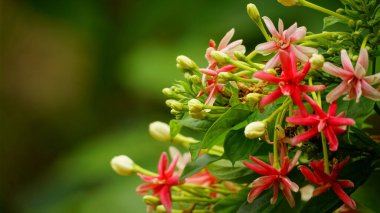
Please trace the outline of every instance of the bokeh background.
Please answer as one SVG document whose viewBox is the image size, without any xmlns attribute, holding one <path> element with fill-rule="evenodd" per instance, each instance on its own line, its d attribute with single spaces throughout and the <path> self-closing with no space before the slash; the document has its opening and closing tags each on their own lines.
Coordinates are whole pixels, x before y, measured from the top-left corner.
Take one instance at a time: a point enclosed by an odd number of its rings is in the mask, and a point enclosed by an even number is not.
<svg viewBox="0 0 380 213">
<path fill-rule="evenodd" d="M 164 103 L 165 98 L 161 93 L 162 88 L 170 86 L 173 81 L 182 77 L 175 65 L 176 55 L 184 54 L 192 58 L 201 66 L 205 66 L 204 54 L 210 37 L 218 41 L 232 27 L 236 29 L 235 39 L 242 38 L 248 50 L 252 50 L 263 38 L 255 25 L 246 14 L 246 3 L 256 3 L 262 14 L 274 19 L 283 18 L 287 27 L 295 21 L 316 33 L 322 29 L 322 14 L 301 7 L 285 8 L 274 1 L 237 1 L 225 0 L 213 1 L 195 0 L 191 1 L 177 0 L 57 0 L 53 1 L 37 0 L 0 0 L 0 148 L 0 212 L 20 213 L 69 212 L 99 213 L 144 212 L 145 208 L 140 195 L 135 194 L 135 188 L 141 181 L 136 177 L 119 177 L 110 169 L 109 162 L 114 155 L 126 154 L 144 167 L 155 170 L 160 153 L 167 148 L 167 144 L 161 144 L 150 138 L 147 129 L 149 123 L 156 120 L 168 121 L 171 117 Z M 367 186 L 363 192 L 358 193 L 362 200 L 379 195 L 376 191 Z M 333 9 L 337 7 L 339 1 L 323 1 L 319 3 Z"/>
</svg>

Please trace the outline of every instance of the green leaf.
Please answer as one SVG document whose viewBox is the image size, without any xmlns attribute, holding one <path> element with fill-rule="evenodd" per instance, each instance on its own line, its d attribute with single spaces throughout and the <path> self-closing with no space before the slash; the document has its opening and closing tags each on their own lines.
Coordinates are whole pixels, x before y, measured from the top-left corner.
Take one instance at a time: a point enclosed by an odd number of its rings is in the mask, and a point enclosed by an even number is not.
<svg viewBox="0 0 380 213">
<path fill-rule="evenodd" d="M 181 181 L 188 177 L 189 177 L 199 172 L 206 166 L 211 163 L 216 161 L 220 159 L 220 156 L 211 155 L 207 154 L 204 154 L 196 160 L 187 164 L 183 172 L 182 173 L 180 178 L 179 181 Z"/>
<path fill-rule="evenodd" d="M 355 127 L 350 127 L 349 134 L 349 138 L 348 136 L 349 141 L 352 145 L 357 146 L 358 149 L 366 150 L 375 152 L 377 156 L 380 156 L 380 144 L 371 139 L 366 133 L 359 129 Z"/>
<path fill-rule="evenodd" d="M 329 17 L 325 17 L 323 21 L 324 22 L 323 25 L 323 30 L 330 26 L 335 24 L 339 22 L 341 22 L 342 24 L 343 20 L 333 16 L 327 16 Z"/>
<path fill-rule="evenodd" d="M 251 112 L 242 105 L 236 105 L 236 106 L 229 108 L 223 115 L 218 118 L 215 122 L 208 130 L 203 138 L 202 142 L 202 148 L 210 148 L 214 145 L 223 140 L 226 133 L 237 124 L 246 119 Z"/>
<path fill-rule="evenodd" d="M 244 166 L 240 161 L 236 162 L 233 166 L 231 162 L 227 160 L 222 159 L 220 160 L 215 162 L 207 166 L 208 171 L 213 175 L 219 179 L 222 180 L 228 180 L 230 181 L 240 179 L 245 177 L 253 175 L 253 171 Z M 249 181 L 252 181 L 254 177 L 258 177 L 257 173 L 253 178 L 249 178 Z"/>
<path fill-rule="evenodd" d="M 250 190 L 249 188 L 244 188 L 236 195 L 230 195 L 216 203 L 215 207 L 213 208 L 214 212 L 221 213 L 235 213 L 240 208 L 241 204 L 242 203 L 247 200 L 247 195 Z"/>
<path fill-rule="evenodd" d="M 352 193 L 367 180 L 372 171 L 370 159 L 366 158 L 362 158 L 359 160 L 357 160 L 348 164 L 343 169 L 338 179 L 348 179 L 354 182 L 355 186 L 354 188 L 348 188 L 343 190 L 349 195 Z M 310 213 L 323 213 L 332 212 L 341 206 L 343 203 L 336 195 L 332 190 L 328 190 L 328 191 L 320 195 L 321 196 L 314 197 L 306 203 L 301 212 Z"/>
<path fill-rule="evenodd" d="M 173 119 L 169 122 L 170 130 L 170 134 L 171 138 L 174 138 L 180 131 L 182 127 L 182 125 L 181 124 L 177 122 L 178 121 Z"/>
<path fill-rule="evenodd" d="M 181 120 L 177 120 L 178 123 L 190 129 L 197 131 L 206 132 L 214 122 L 214 121 L 207 120 L 203 120 L 195 119 L 189 116 L 186 112 L 184 116 Z"/>
<path fill-rule="evenodd" d="M 356 120 L 356 124 L 355 125 L 361 128 L 365 120 L 369 114 L 373 111 L 375 104 L 375 102 L 367 98 L 363 97 L 361 97 L 360 102 L 358 103 L 357 104 L 354 100 L 350 101 L 344 101 L 343 99 L 339 99 L 338 102 L 338 108 L 337 113 L 343 112 L 347 112 L 346 113 L 345 117 L 350 118 L 352 118 Z"/>
<path fill-rule="evenodd" d="M 238 130 L 231 130 L 227 135 L 224 144 L 224 149 L 225 151 L 223 157 L 229 160 L 233 163 L 239 160 L 248 158 L 249 155 L 255 155 L 257 151 L 258 151 L 264 146 L 266 152 L 265 154 L 270 151 L 272 147 L 266 143 L 262 141 L 261 142 L 258 138 L 254 139 L 249 139 L 245 137 L 244 132 L 244 128 L 242 128 Z"/>
</svg>

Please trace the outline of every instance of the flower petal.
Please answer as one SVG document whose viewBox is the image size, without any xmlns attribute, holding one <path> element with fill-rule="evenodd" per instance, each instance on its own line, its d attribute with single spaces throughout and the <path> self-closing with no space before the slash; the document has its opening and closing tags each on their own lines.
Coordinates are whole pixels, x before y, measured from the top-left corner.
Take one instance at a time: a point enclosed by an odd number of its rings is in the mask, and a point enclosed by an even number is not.
<svg viewBox="0 0 380 213">
<path fill-rule="evenodd" d="M 291 191 L 288 187 L 284 187 L 282 190 L 284 195 L 290 206 L 292 209 L 295 205 L 295 201 Z"/>
<path fill-rule="evenodd" d="M 286 120 L 288 122 L 296 125 L 309 126 L 316 125 L 320 122 L 319 121 L 317 118 L 310 116 L 305 117 L 303 116 L 289 116 L 291 117 L 287 117 Z"/>
<path fill-rule="evenodd" d="M 273 205 L 276 201 L 278 197 L 278 187 L 279 189 L 278 184 L 274 184 L 273 187 L 273 196 L 270 200 L 270 203 Z"/>
<path fill-rule="evenodd" d="M 177 165 L 177 163 L 179 159 L 180 155 L 176 155 L 173 159 L 168 169 L 165 171 L 166 177 L 170 177 L 173 176 L 175 169 Z"/>
<path fill-rule="evenodd" d="M 233 27 L 231 30 L 227 32 L 223 38 L 221 40 L 218 47 L 218 50 L 220 50 L 226 47 L 230 41 L 233 36 L 235 31 Z"/>
<path fill-rule="evenodd" d="M 262 17 L 263 20 L 266 25 L 268 30 L 269 30 L 272 35 L 273 36 L 278 38 L 279 36 L 280 38 L 280 35 L 276 28 L 275 27 L 272 21 L 266 16 Z"/>
<path fill-rule="evenodd" d="M 268 189 L 267 187 L 263 186 L 259 187 L 253 189 L 248 193 L 247 200 L 248 203 L 252 203 L 264 190 Z"/>
<path fill-rule="evenodd" d="M 314 189 L 313 195 L 314 197 L 316 196 L 320 196 L 318 195 L 322 194 L 328 190 L 328 189 L 332 186 L 327 184 L 325 185 L 321 185 L 323 186 Z"/>
<path fill-rule="evenodd" d="M 290 38 L 297 30 L 297 23 L 295 23 L 288 28 L 288 29 L 283 32 L 283 39 L 284 37 L 287 41 L 289 39 L 290 42 Z"/>
<path fill-rule="evenodd" d="M 347 205 L 351 208 L 354 209 L 356 208 L 356 204 L 354 200 L 352 199 L 345 193 L 340 185 L 336 183 L 332 183 L 332 188 L 336 195 Z"/>
<path fill-rule="evenodd" d="M 256 51 L 261 54 L 266 55 L 267 55 L 274 52 L 275 51 L 279 49 L 279 47 L 278 47 L 276 42 L 274 41 L 270 41 L 268 42 L 262 43 L 257 45 L 255 48 Z"/>
<path fill-rule="evenodd" d="M 149 192 L 149 190 L 153 190 L 157 185 L 158 184 L 148 183 L 144 183 L 146 184 L 141 184 L 136 188 L 136 192 L 139 194 L 143 195 Z"/>
<path fill-rule="evenodd" d="M 294 146 L 301 142 L 303 142 L 307 141 L 313 137 L 318 134 L 318 129 L 316 126 L 310 129 L 309 130 L 297 135 L 292 139 L 291 144 Z"/>
<path fill-rule="evenodd" d="M 163 152 L 161 155 L 158 165 L 158 170 L 159 176 L 165 177 L 166 176 L 165 173 L 166 169 L 168 165 L 168 157 L 166 153 L 167 152 Z"/>
<path fill-rule="evenodd" d="M 354 73 L 354 71 L 353 66 L 349 57 L 346 50 L 344 49 L 342 49 L 341 52 L 341 62 L 344 70 L 348 71 L 352 73 Z"/>
<path fill-rule="evenodd" d="M 343 188 L 350 188 L 354 187 L 354 183 L 350 180 L 337 180 L 336 182 Z"/>
<path fill-rule="evenodd" d="M 299 89 L 300 87 L 301 92 L 307 92 L 320 91 L 326 88 L 326 86 L 324 85 L 315 85 L 311 86 L 307 85 L 298 85 Z"/>
<path fill-rule="evenodd" d="M 331 75 L 338 77 L 344 80 L 348 80 L 348 79 L 352 78 L 353 74 L 353 72 L 350 72 L 341 68 L 336 66 L 333 64 L 329 62 L 325 62 L 322 68 L 323 70 Z"/>
<path fill-rule="evenodd" d="M 248 157 L 250 158 L 250 160 L 256 163 L 272 173 L 273 174 L 275 175 L 278 174 L 278 171 L 270 165 L 253 156 Z"/>
<path fill-rule="evenodd" d="M 291 181 L 288 177 L 281 177 L 281 181 L 284 183 L 285 187 L 287 187 L 288 188 L 294 192 L 298 192 L 299 188 L 299 186 L 295 183 Z"/>
<path fill-rule="evenodd" d="M 294 31 L 292 35 L 290 35 L 290 42 L 295 42 L 293 41 L 299 40 L 305 37 L 306 33 L 306 29 L 307 31 L 306 27 L 302 26 L 302 27 L 297 28 L 295 32 Z"/>
<path fill-rule="evenodd" d="M 275 76 L 263 71 L 259 71 L 259 72 L 254 73 L 253 77 L 269 82 L 277 84 L 282 80 L 280 78 L 276 77 Z"/>
<path fill-rule="evenodd" d="M 298 44 L 296 48 L 296 45 L 290 45 L 290 50 L 295 54 L 296 58 L 300 60 L 302 63 L 306 63 L 309 59 L 309 57 L 301 51 L 298 48 Z"/>
<path fill-rule="evenodd" d="M 336 151 L 338 148 L 339 142 L 332 128 L 330 127 L 332 126 L 328 126 L 323 129 L 323 133 L 324 133 L 328 141 L 329 146 L 329 150 L 332 151 Z"/>
<path fill-rule="evenodd" d="M 347 94 L 349 92 L 350 88 L 348 84 L 344 81 L 342 81 L 339 85 L 329 92 L 326 97 L 326 101 L 329 103 L 331 103 L 333 102 L 343 95 Z"/>
<path fill-rule="evenodd" d="M 361 48 L 357 62 L 355 69 L 355 70 L 358 69 L 358 65 L 359 65 L 366 71 L 368 68 L 368 53 L 366 48 Z"/>
<path fill-rule="evenodd" d="M 326 118 L 327 116 L 327 115 L 317 104 L 314 100 L 304 93 L 303 92 L 302 96 L 311 106 L 314 110 L 319 116 L 321 118 Z"/>
<path fill-rule="evenodd" d="M 380 73 L 378 73 L 376 74 L 364 77 L 364 79 L 367 83 L 371 85 L 380 83 Z"/>
<path fill-rule="evenodd" d="M 317 179 L 317 178 L 309 168 L 303 165 L 302 165 L 298 167 L 301 172 L 306 179 L 310 182 L 317 185 L 321 185 L 321 181 Z"/>
<path fill-rule="evenodd" d="M 304 54 L 310 57 L 312 54 L 317 53 L 318 53 L 318 50 L 314 48 L 305 46 L 297 45 L 295 45 L 293 46 Z"/>
<path fill-rule="evenodd" d="M 264 68 L 264 72 L 265 71 L 272 68 L 276 67 L 280 65 L 280 60 L 279 55 L 277 52 L 266 64 Z"/>
<path fill-rule="evenodd" d="M 355 124 L 355 120 L 350 118 L 343 118 L 333 117 L 329 117 L 328 120 L 328 124 L 334 126 L 338 126 L 353 125 Z"/>
<path fill-rule="evenodd" d="M 259 174 L 264 175 L 272 175 L 272 173 L 266 169 L 262 167 L 251 163 L 245 162 L 242 163 L 248 168 Z"/>
<path fill-rule="evenodd" d="M 367 70 L 360 64 L 358 62 L 354 71 L 354 75 L 359 79 L 363 79 L 361 78 L 365 77 L 366 72 Z"/>
<path fill-rule="evenodd" d="M 263 176 L 256 179 L 252 182 L 252 185 L 254 188 L 264 186 L 269 188 L 269 187 L 273 185 L 274 181 L 277 180 L 277 176 L 275 175 L 271 175 L 267 176 Z"/>
<path fill-rule="evenodd" d="M 165 185 L 161 190 L 160 193 L 160 200 L 163 205 L 168 213 L 170 213 L 172 209 L 172 205 L 171 192 L 170 187 L 169 187 Z"/>
<path fill-rule="evenodd" d="M 380 92 L 374 88 L 369 84 L 365 81 L 362 81 L 361 83 L 362 88 L 362 92 L 363 96 L 364 96 L 372 100 L 376 101 L 380 101 Z"/>
<path fill-rule="evenodd" d="M 283 95 L 281 91 L 281 89 L 279 86 L 278 88 L 268 95 L 262 98 L 260 102 L 260 107 L 263 107 L 273 102 Z"/>
</svg>

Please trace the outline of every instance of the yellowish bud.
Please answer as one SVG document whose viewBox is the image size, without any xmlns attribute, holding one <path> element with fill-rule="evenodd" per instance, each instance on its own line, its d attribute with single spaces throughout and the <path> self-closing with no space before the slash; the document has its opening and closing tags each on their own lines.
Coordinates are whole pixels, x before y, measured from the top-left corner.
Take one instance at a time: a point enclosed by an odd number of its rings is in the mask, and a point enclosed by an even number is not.
<svg viewBox="0 0 380 213">
<path fill-rule="evenodd" d="M 309 184 L 305 186 L 301 188 L 300 187 L 301 199 L 301 200 L 306 202 L 310 200 L 312 197 L 315 187 L 312 185 Z"/>
<path fill-rule="evenodd" d="M 161 203 L 159 198 L 155 196 L 149 195 L 145 195 L 143 198 L 143 200 L 145 204 L 155 206 L 160 204 Z"/>
<path fill-rule="evenodd" d="M 293 6 L 300 5 L 299 0 L 277 0 L 279 3 L 285 6 Z"/>
<path fill-rule="evenodd" d="M 188 107 L 190 112 L 194 113 L 201 112 L 203 109 L 203 105 L 199 100 L 195 99 L 192 99 L 188 101 Z"/>
<path fill-rule="evenodd" d="M 256 103 L 260 101 L 262 95 L 258 93 L 250 93 L 246 95 L 246 100 L 253 103 Z"/>
<path fill-rule="evenodd" d="M 247 5 L 247 12 L 249 16 L 253 21 L 257 23 L 258 22 L 260 21 L 260 17 L 261 17 L 259 12 L 255 4 L 254 4 L 251 3 Z"/>
<path fill-rule="evenodd" d="M 169 125 L 163 122 L 157 121 L 150 123 L 149 128 L 149 132 L 152 137 L 156 140 L 158 141 L 167 142 L 171 141 L 170 130 L 170 129 Z"/>
<path fill-rule="evenodd" d="M 260 121 L 256 121 L 248 124 L 245 128 L 244 132 L 246 137 L 250 139 L 253 139 L 262 136 L 265 132 L 266 128 L 266 124 L 264 122 Z"/>
<path fill-rule="evenodd" d="M 181 55 L 176 58 L 177 65 L 176 63 L 177 68 L 181 69 L 185 71 L 192 71 L 198 68 L 197 67 L 197 66 L 194 61 L 193 61 L 189 58 L 187 56 Z"/>
<path fill-rule="evenodd" d="M 168 88 L 164 88 L 162 91 L 162 93 L 166 96 L 170 97 L 174 95 L 174 93 L 172 89 Z"/>
<path fill-rule="evenodd" d="M 226 53 L 219 51 L 212 51 L 211 54 L 214 59 L 219 63 L 224 64 L 226 64 L 229 57 Z"/>
<path fill-rule="evenodd" d="M 134 163 L 128 156 L 127 156 L 124 155 L 114 156 L 110 163 L 113 170 L 118 174 L 123 176 L 127 176 L 133 173 L 134 171 L 133 167 Z"/>
<path fill-rule="evenodd" d="M 325 61 L 323 55 L 317 54 L 313 54 L 309 61 L 310 61 L 311 67 L 314 70 L 318 70 L 322 68 Z"/>
<path fill-rule="evenodd" d="M 167 99 L 169 100 L 165 100 L 167 101 L 165 102 L 167 106 L 177 111 L 181 111 L 183 108 L 183 104 L 181 102 L 171 99 Z"/>
<path fill-rule="evenodd" d="M 190 116 L 195 119 L 200 119 L 200 120 L 205 118 L 207 115 L 207 111 L 206 113 L 203 109 L 202 111 L 196 112 L 189 112 Z"/>
</svg>

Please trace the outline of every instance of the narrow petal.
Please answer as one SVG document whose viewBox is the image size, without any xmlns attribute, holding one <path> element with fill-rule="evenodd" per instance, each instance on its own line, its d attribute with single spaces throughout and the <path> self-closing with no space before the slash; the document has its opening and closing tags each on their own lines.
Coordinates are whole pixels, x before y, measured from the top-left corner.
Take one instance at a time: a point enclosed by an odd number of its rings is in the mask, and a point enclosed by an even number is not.
<svg viewBox="0 0 380 213">
<path fill-rule="evenodd" d="M 214 70 L 202 68 L 200 68 L 199 71 L 207 75 L 212 76 L 216 76 L 218 73 Z"/>
<path fill-rule="evenodd" d="M 367 76 L 363 79 L 369 84 L 372 85 L 380 83 L 380 73 L 378 73 L 373 75 Z"/>
<path fill-rule="evenodd" d="M 328 124 L 331 125 L 336 126 L 353 125 L 355 124 L 355 120 L 350 118 L 341 118 L 335 117 L 331 117 L 329 118 L 328 119 Z"/>
<path fill-rule="evenodd" d="M 315 196 L 313 197 L 318 196 L 322 194 L 328 190 L 328 189 L 332 186 L 327 184 L 325 185 L 324 185 L 320 187 L 314 189 L 313 196 Z"/>
<path fill-rule="evenodd" d="M 302 151 L 298 150 L 297 150 L 295 155 L 291 161 L 290 161 L 289 165 L 288 170 L 287 172 L 289 173 L 294 167 L 297 163 L 299 158 L 301 155 Z"/>
<path fill-rule="evenodd" d="M 362 85 L 361 83 L 362 88 L 362 92 L 363 96 L 364 96 L 372 100 L 376 101 L 380 101 L 380 92 L 374 88 L 369 84 L 365 81 L 362 81 Z"/>
<path fill-rule="evenodd" d="M 303 116 L 289 116 L 291 117 L 287 117 L 286 120 L 288 122 L 297 125 L 307 126 L 316 125 L 319 123 L 319 120 L 314 117 L 310 116 L 305 117 Z"/>
<path fill-rule="evenodd" d="M 311 86 L 307 85 L 298 85 L 299 89 L 300 87 L 301 92 L 307 92 L 320 91 L 326 88 L 326 86 L 324 85 L 315 85 Z"/>
<path fill-rule="evenodd" d="M 326 97 L 326 101 L 329 103 L 331 103 L 338 99 L 340 97 L 348 93 L 350 89 L 348 84 L 344 81 L 342 81 L 339 85 L 329 92 Z"/>
<path fill-rule="evenodd" d="M 280 35 L 276 28 L 275 27 L 273 23 L 268 17 L 265 16 L 261 18 L 263 19 L 263 20 L 267 27 L 267 28 L 272 35 L 273 36 L 278 37 L 276 38 L 280 37 Z"/>
<path fill-rule="evenodd" d="M 368 53 L 366 48 L 361 48 L 357 62 L 355 69 L 359 69 L 358 68 L 359 63 L 364 69 L 365 70 L 369 69 L 368 68 Z"/>
<path fill-rule="evenodd" d="M 271 204 L 273 205 L 276 201 L 278 197 L 278 187 L 279 189 L 278 184 L 274 184 L 273 187 L 273 196 L 270 201 Z"/>
<path fill-rule="evenodd" d="M 306 27 L 302 26 L 302 27 L 297 28 L 295 32 L 291 35 L 290 36 L 290 42 L 293 42 L 301 39 L 305 37 L 306 33 Z"/>
<path fill-rule="evenodd" d="M 262 187 L 259 187 L 252 189 L 249 193 L 247 197 L 247 201 L 248 203 L 252 203 L 263 191 L 269 189 L 264 186 L 260 186 Z"/>
<path fill-rule="evenodd" d="M 151 182 L 156 179 L 158 178 L 155 176 L 150 176 L 144 175 L 140 173 L 137 173 L 138 176 L 143 180 L 147 182 Z"/>
<path fill-rule="evenodd" d="M 343 188 L 350 188 L 354 187 L 354 183 L 350 180 L 337 180 L 336 182 Z"/>
<path fill-rule="evenodd" d="M 309 71 L 311 66 L 310 62 L 308 61 L 307 61 L 302 70 L 296 74 L 296 80 L 294 80 L 298 83 L 300 83 L 305 77 Z"/>
<path fill-rule="evenodd" d="M 268 176 L 263 176 L 256 179 L 252 182 L 252 185 L 254 188 L 263 186 L 268 187 L 272 186 L 272 185 L 277 178 L 277 176 L 275 175 L 270 175 Z"/>
<path fill-rule="evenodd" d="M 269 171 L 273 174 L 276 175 L 274 174 L 278 174 L 278 171 L 270 165 L 253 156 L 248 157 L 251 158 L 249 159 L 261 166 Z"/>
<path fill-rule="evenodd" d="M 348 79 L 352 78 L 353 74 L 353 72 L 350 72 L 341 68 L 336 66 L 333 64 L 329 62 L 325 62 L 322 68 L 323 70 L 331 75 L 338 77 L 344 80 L 348 80 Z"/>
<path fill-rule="evenodd" d="M 264 175 L 271 175 L 271 172 L 262 167 L 251 163 L 245 162 L 242 163 L 248 168 L 259 174 Z"/>
<path fill-rule="evenodd" d="M 310 57 L 312 54 L 317 53 L 318 53 L 318 50 L 314 48 L 305 46 L 298 45 L 294 45 L 296 48 L 304 54 Z"/>
<path fill-rule="evenodd" d="M 216 100 L 217 96 L 217 88 L 214 86 L 210 92 L 206 100 L 205 99 L 205 104 L 211 106 L 213 105 Z"/>
<path fill-rule="evenodd" d="M 362 95 L 362 87 L 361 82 L 362 81 L 358 80 L 355 86 L 355 91 L 356 103 L 359 103 L 360 98 Z"/>
<path fill-rule="evenodd" d="M 298 167 L 301 172 L 306 179 L 310 182 L 317 185 L 320 185 L 320 180 L 317 179 L 317 178 L 309 168 L 305 166 L 302 165 Z"/>
<path fill-rule="evenodd" d="M 365 77 L 366 72 L 367 70 L 360 64 L 358 62 L 354 71 L 354 75 L 359 79 L 363 79 L 361 78 Z"/>
<path fill-rule="evenodd" d="M 272 68 L 276 67 L 280 65 L 280 60 L 279 55 L 277 52 L 266 64 L 264 68 L 264 72 L 265 71 Z"/>
<path fill-rule="evenodd" d="M 354 209 L 356 208 L 356 204 L 354 200 L 349 197 L 343 190 L 339 184 L 333 183 L 332 186 L 332 188 L 336 195 L 347 205 L 351 208 Z"/>
<path fill-rule="evenodd" d="M 332 151 L 336 151 L 338 148 L 339 142 L 333 130 L 330 126 L 326 126 L 328 127 L 324 128 L 323 132 L 325 135 L 328 141 L 329 146 L 329 150 Z"/>
<path fill-rule="evenodd" d="M 158 185 L 151 183 L 144 183 L 146 184 L 141 184 L 136 188 L 136 192 L 139 194 L 143 195 L 147 193 L 151 190 L 155 188 Z"/>
<path fill-rule="evenodd" d="M 161 155 L 158 166 L 158 172 L 160 176 L 165 176 L 165 172 L 168 165 L 168 157 L 166 153 L 167 152 L 163 152 Z"/>
<path fill-rule="evenodd" d="M 283 32 L 285 39 L 289 40 L 290 42 L 290 38 L 297 30 L 297 23 L 295 23 L 288 28 L 288 29 Z"/>
<path fill-rule="evenodd" d="M 259 72 L 254 73 L 253 77 L 269 82 L 277 84 L 281 81 L 281 79 L 272 75 L 268 73 L 263 71 L 259 71 Z"/>
<path fill-rule="evenodd" d="M 295 201 L 291 191 L 288 187 L 284 187 L 282 190 L 284 195 L 290 206 L 292 209 L 295 205 Z"/>
<path fill-rule="evenodd" d="M 336 115 L 337 107 L 337 103 L 335 100 L 334 102 L 330 104 L 328 111 L 327 115 L 328 114 L 330 116 L 334 116 Z"/>
<path fill-rule="evenodd" d="M 344 70 L 348 71 L 352 73 L 354 72 L 353 66 L 349 57 L 346 50 L 344 49 L 342 49 L 341 52 L 341 62 L 344 69 Z"/>
<path fill-rule="evenodd" d="M 279 86 L 278 88 L 268 95 L 261 99 L 260 103 L 260 107 L 263 107 L 273 102 L 279 98 L 283 95 L 281 91 L 281 89 Z"/>
<path fill-rule="evenodd" d="M 338 135 L 343 133 L 347 130 L 345 129 L 343 129 L 340 127 L 334 126 L 332 127 L 335 134 Z"/>
<path fill-rule="evenodd" d="M 172 205 L 171 192 L 170 188 L 167 186 L 165 186 L 161 189 L 160 194 L 160 200 L 163 205 L 168 213 L 170 213 L 172 209 Z"/>
<path fill-rule="evenodd" d="M 166 177 L 170 177 L 173 176 L 175 169 L 177 165 L 177 163 L 179 159 L 180 155 L 176 155 L 173 159 L 169 167 L 165 173 L 166 173 Z"/>
<path fill-rule="evenodd" d="M 274 52 L 275 51 L 279 49 L 276 42 L 274 41 L 270 41 L 268 42 L 262 43 L 257 45 L 255 48 L 256 51 L 261 54 L 266 55 L 267 55 Z"/>
<path fill-rule="evenodd" d="M 313 137 L 318 134 L 318 130 L 317 127 L 314 127 L 310 129 L 309 130 L 302 133 L 293 137 L 291 144 L 294 146 L 301 142 L 303 142 L 307 141 Z"/>
<path fill-rule="evenodd" d="M 288 174 L 289 161 L 287 156 L 285 156 L 283 160 L 282 158 L 282 165 L 281 163 L 282 167 L 281 165 L 280 173 L 282 176 L 286 176 L 287 172 Z"/>
<path fill-rule="evenodd" d="M 298 87 L 295 87 L 294 91 L 290 95 L 294 103 L 298 106 L 300 111 L 303 116 L 306 116 L 307 115 L 307 111 L 305 107 L 301 98 L 301 93 Z"/>
<path fill-rule="evenodd" d="M 327 117 L 326 113 L 320 108 L 314 100 L 304 93 L 303 92 L 302 96 L 311 106 L 314 110 L 319 116 L 321 118 L 323 118 Z"/>
<path fill-rule="evenodd" d="M 306 63 L 309 59 L 309 57 L 301 51 L 298 49 L 298 45 L 296 48 L 296 45 L 291 45 L 290 48 L 292 52 L 294 52 L 295 55 L 297 59 L 299 59 L 302 63 Z"/>
<path fill-rule="evenodd" d="M 289 178 L 285 177 L 281 177 L 281 181 L 284 183 L 285 187 L 286 187 L 293 191 L 294 192 L 298 192 L 299 188 L 299 187 L 296 183 L 292 182 Z"/>
<path fill-rule="evenodd" d="M 235 31 L 233 27 L 231 30 L 227 32 L 223 38 L 221 40 L 218 47 L 218 50 L 220 50 L 226 47 L 230 41 L 233 36 Z"/>
</svg>

